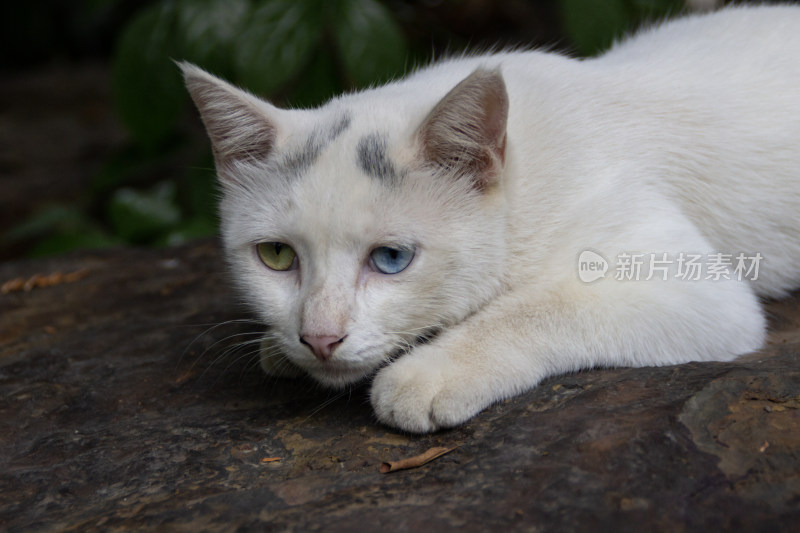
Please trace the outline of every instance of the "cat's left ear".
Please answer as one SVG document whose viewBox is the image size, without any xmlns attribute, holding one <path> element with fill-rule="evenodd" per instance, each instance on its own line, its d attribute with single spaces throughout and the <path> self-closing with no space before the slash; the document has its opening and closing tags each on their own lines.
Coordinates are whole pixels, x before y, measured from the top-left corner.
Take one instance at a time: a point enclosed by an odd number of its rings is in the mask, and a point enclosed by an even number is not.
<svg viewBox="0 0 800 533">
<path fill-rule="evenodd" d="M 199 111 L 211 141 L 218 169 L 224 178 L 224 171 L 234 162 L 253 160 L 264 160 L 274 151 L 278 129 L 273 117 L 279 110 L 262 100 L 212 75 L 190 63 L 179 63 L 188 90 Z"/>
<path fill-rule="evenodd" d="M 424 158 L 429 162 L 456 176 L 466 176 L 473 180 L 473 186 L 483 192 L 499 179 L 505 162 L 506 134 L 509 103 L 505 83 L 499 69 L 490 70 L 479 68 L 456 86 L 437 104 L 424 121 L 418 133 Z"/>
</svg>

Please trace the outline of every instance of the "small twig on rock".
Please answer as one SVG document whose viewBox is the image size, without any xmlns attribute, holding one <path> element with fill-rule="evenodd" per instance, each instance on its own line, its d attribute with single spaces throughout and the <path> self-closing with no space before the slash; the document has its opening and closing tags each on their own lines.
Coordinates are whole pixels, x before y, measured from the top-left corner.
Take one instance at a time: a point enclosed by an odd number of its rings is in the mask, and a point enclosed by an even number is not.
<svg viewBox="0 0 800 533">
<path fill-rule="evenodd" d="M 0 286 L 0 293 L 5 294 L 20 291 L 28 292 L 36 288 L 49 287 L 62 284 L 75 282 L 84 277 L 88 274 L 88 269 L 84 268 L 74 272 L 67 273 L 55 272 L 48 275 L 36 274 L 27 279 L 23 278 L 18 278 L 7 281 Z"/>
<path fill-rule="evenodd" d="M 382 463 L 380 467 L 381 473 L 386 473 L 419 467 L 458 448 L 456 447 L 433 447 L 425 452 L 416 456 L 394 461 L 386 462 Z"/>
</svg>

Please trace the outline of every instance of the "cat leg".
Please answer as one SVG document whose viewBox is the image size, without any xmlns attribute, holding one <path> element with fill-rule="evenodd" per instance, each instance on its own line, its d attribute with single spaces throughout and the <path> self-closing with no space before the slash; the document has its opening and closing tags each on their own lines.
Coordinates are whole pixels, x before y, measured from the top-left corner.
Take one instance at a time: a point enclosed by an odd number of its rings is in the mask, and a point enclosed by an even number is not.
<svg viewBox="0 0 800 533">
<path fill-rule="evenodd" d="M 429 344 L 420 346 L 380 371 L 373 382 L 371 401 L 378 418 L 384 423 L 411 432 L 426 432 L 463 423 L 489 405 L 532 388 L 546 377 L 593 367 L 666 365 L 701 360 L 730 360 L 739 354 L 758 349 L 764 340 L 765 321 L 757 299 L 748 284 L 736 281 L 650 282 L 604 280 L 595 285 L 567 282 L 547 296 L 517 290 L 500 297 L 460 324 L 446 331 Z"/>
</svg>

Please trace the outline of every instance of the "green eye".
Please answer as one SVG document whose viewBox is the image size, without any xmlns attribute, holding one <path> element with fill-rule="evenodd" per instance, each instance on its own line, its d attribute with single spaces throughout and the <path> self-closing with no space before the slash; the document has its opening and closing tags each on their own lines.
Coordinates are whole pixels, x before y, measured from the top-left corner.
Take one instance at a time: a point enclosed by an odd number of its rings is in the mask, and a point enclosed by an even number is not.
<svg viewBox="0 0 800 533">
<path fill-rule="evenodd" d="M 286 271 L 291 269 L 295 265 L 296 253 L 289 245 L 277 242 L 265 242 L 263 243 L 258 243 L 256 247 L 259 257 L 264 264 L 269 268 L 276 271 Z"/>
</svg>

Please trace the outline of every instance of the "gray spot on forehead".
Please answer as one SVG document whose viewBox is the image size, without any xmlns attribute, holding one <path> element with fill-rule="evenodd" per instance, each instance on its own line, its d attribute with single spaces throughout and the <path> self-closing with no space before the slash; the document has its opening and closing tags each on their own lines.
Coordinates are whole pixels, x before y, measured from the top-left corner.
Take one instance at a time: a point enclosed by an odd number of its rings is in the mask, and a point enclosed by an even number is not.
<svg viewBox="0 0 800 533">
<path fill-rule="evenodd" d="M 351 118 L 349 113 L 345 112 L 339 118 L 332 126 L 327 133 L 327 140 L 329 143 L 333 141 L 350 126 Z"/>
<path fill-rule="evenodd" d="M 298 177 L 314 164 L 322 151 L 349 127 L 351 120 L 349 113 L 344 112 L 331 124 L 326 127 L 317 127 L 306 140 L 302 148 L 294 152 L 285 155 L 278 163 L 278 172 L 288 178 Z"/>
<path fill-rule="evenodd" d="M 317 136 L 316 130 L 306 141 L 304 145 L 300 150 L 284 155 L 278 163 L 278 172 L 288 178 L 293 178 L 298 176 L 305 172 L 317 159 L 323 147 Z"/>
<path fill-rule="evenodd" d="M 388 142 L 384 136 L 377 134 L 371 134 L 361 138 L 358 143 L 356 150 L 357 161 L 360 168 L 368 175 L 390 185 L 398 184 L 400 177 L 392 162 L 388 159 L 387 152 Z"/>
</svg>

